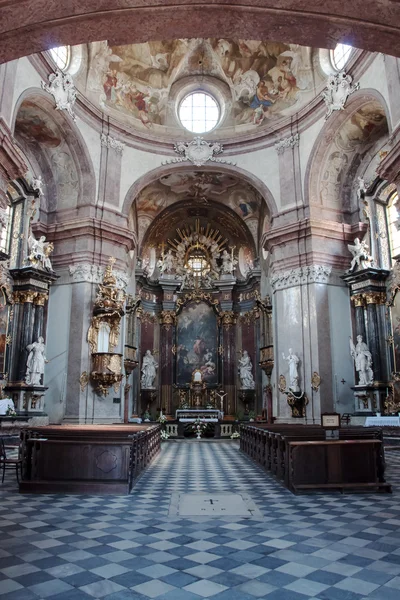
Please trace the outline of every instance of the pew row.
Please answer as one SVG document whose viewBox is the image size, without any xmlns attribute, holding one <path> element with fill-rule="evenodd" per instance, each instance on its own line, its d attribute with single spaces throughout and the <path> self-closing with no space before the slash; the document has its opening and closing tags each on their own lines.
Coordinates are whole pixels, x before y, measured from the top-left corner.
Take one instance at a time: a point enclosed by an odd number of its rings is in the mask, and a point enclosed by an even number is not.
<svg viewBox="0 0 400 600">
<path fill-rule="evenodd" d="M 129 494 L 135 481 L 146 467 L 157 455 L 160 450 L 160 425 L 144 426 L 49 426 L 25 429 L 21 433 L 22 478 L 19 488 L 20 493 L 121 494 Z"/>
<path fill-rule="evenodd" d="M 376 428 L 348 427 L 339 430 L 339 440 L 327 440 L 325 430 L 318 425 L 279 424 L 281 425 L 241 425 L 240 449 L 294 493 L 321 489 L 356 490 L 366 489 L 391 492 L 391 486 L 384 479 L 384 453 L 382 431 Z"/>
</svg>

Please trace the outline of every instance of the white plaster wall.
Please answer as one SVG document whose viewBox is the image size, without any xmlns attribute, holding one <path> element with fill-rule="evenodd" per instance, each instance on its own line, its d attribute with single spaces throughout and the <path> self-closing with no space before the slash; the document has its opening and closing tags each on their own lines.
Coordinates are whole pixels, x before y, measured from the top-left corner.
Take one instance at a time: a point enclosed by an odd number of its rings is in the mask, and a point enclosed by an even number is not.
<svg viewBox="0 0 400 600">
<path fill-rule="evenodd" d="M 76 124 L 84 140 L 91 161 L 94 169 L 96 190 L 96 202 L 97 204 L 99 183 L 100 171 L 101 146 L 99 133 L 81 119 L 77 118 Z"/>
<path fill-rule="evenodd" d="M 280 195 L 279 164 L 278 156 L 274 147 L 270 147 L 258 151 L 248 152 L 234 156 L 230 156 L 229 160 L 235 163 L 239 167 L 251 173 L 266 185 L 274 197 L 278 210 L 279 210 L 281 202 Z"/>
<path fill-rule="evenodd" d="M 42 80 L 40 76 L 27 58 L 22 58 L 18 60 L 16 78 L 13 93 L 13 113 L 15 113 L 15 105 L 22 93 L 29 88 L 34 88 L 41 89 L 41 82 Z M 13 118 L 15 118 L 14 114 Z"/>
<path fill-rule="evenodd" d="M 337 412 L 343 413 L 354 412 L 354 397 L 351 388 L 355 384 L 354 375 L 354 368 L 349 348 L 349 337 L 352 331 L 351 320 L 349 294 L 347 287 L 332 286 L 328 286 L 330 321 L 331 325 L 330 338 L 332 361 L 333 392 L 334 408 Z M 342 378 L 346 383 L 341 383 Z"/>
<path fill-rule="evenodd" d="M 306 131 L 301 133 L 299 137 L 300 170 L 301 181 L 301 185 L 303 192 L 303 198 L 309 197 L 305 188 L 305 179 L 308 162 L 317 138 L 325 123 L 324 117 L 319 120 L 310 126 Z"/>
<path fill-rule="evenodd" d="M 387 107 L 390 114 L 389 93 L 385 71 L 384 57 L 382 54 L 378 54 L 373 62 L 365 73 L 361 77 L 358 81 L 360 82 L 360 91 L 367 89 L 375 89 L 381 94 L 387 103 Z"/>
<path fill-rule="evenodd" d="M 50 289 L 48 309 L 48 314 L 46 340 L 46 355 L 48 362 L 45 367 L 45 373 L 44 382 L 48 389 L 45 396 L 45 411 L 49 415 L 50 423 L 59 423 L 63 418 L 65 413 L 66 391 L 66 382 L 68 359 L 68 352 L 70 328 L 70 324 L 69 320 L 71 299 L 71 285 L 53 285 Z"/>
<path fill-rule="evenodd" d="M 126 195 L 130 187 L 140 178 L 150 171 L 155 169 L 161 166 L 162 162 L 172 158 L 171 157 L 142 151 L 129 147 L 125 147 L 122 157 L 121 166 L 121 177 L 120 194 L 119 207 L 122 208 Z"/>
</svg>

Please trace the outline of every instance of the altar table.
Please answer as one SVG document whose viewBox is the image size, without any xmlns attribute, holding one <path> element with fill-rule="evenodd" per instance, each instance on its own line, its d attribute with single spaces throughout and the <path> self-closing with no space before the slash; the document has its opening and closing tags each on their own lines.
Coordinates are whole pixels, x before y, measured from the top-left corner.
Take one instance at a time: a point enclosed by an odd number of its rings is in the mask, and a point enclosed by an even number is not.
<svg viewBox="0 0 400 600">
<path fill-rule="evenodd" d="M 198 419 L 203 422 L 217 422 L 223 418 L 223 414 L 217 409 L 178 409 L 175 416 L 177 421 L 189 423 L 194 422 Z"/>
<path fill-rule="evenodd" d="M 364 427 L 368 427 L 377 426 L 382 427 L 386 426 L 391 427 L 400 427 L 400 417 L 390 416 L 383 416 L 378 417 L 367 417 L 365 422 Z"/>
</svg>

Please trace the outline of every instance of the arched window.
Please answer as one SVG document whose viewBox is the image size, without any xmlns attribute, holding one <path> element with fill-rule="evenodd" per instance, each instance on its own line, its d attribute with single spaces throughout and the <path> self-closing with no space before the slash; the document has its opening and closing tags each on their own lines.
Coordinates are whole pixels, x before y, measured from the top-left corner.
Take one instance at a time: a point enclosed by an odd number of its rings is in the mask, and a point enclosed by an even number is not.
<svg viewBox="0 0 400 600">
<path fill-rule="evenodd" d="M 352 49 L 350 45 L 339 43 L 331 53 L 331 61 L 334 68 L 338 71 L 342 71 L 347 63 L 351 55 Z"/>
<path fill-rule="evenodd" d="M 53 60 L 57 66 L 61 71 L 66 71 L 70 63 L 71 54 L 69 46 L 59 46 L 61 47 L 54 48 L 50 50 L 50 54 Z"/>
<path fill-rule="evenodd" d="M 399 197 L 396 191 L 391 197 L 388 204 L 387 213 L 390 242 L 391 252 L 392 257 L 400 255 L 400 208 Z"/>
</svg>

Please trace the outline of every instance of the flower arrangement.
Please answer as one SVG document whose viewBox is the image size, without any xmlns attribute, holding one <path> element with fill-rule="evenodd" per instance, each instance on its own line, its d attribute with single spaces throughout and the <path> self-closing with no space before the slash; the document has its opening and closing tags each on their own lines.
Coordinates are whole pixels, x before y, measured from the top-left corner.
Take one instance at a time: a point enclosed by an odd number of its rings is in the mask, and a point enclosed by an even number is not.
<svg viewBox="0 0 400 600">
<path fill-rule="evenodd" d="M 168 431 L 163 430 L 162 429 L 160 434 L 161 436 L 161 440 L 164 441 L 168 440 L 170 436 L 167 432 Z"/>
<path fill-rule="evenodd" d="M 167 420 L 167 418 L 161 411 L 160 414 L 158 418 L 157 417 L 157 421 L 161 424 L 165 424 Z"/>
<path fill-rule="evenodd" d="M 8 416 L 16 416 L 17 414 L 14 408 L 14 407 L 9 406 L 6 411 L 5 415 Z"/>
<path fill-rule="evenodd" d="M 198 418 L 192 423 L 192 428 L 195 432 L 198 440 L 199 439 L 201 438 L 201 434 L 204 432 L 207 427 L 207 424 L 199 418 Z"/>
<path fill-rule="evenodd" d="M 151 416 L 149 412 L 147 411 L 146 410 L 143 416 L 143 419 L 145 422 L 149 422 L 151 420 Z"/>
<path fill-rule="evenodd" d="M 231 435 L 230 438 L 233 439 L 239 439 L 240 437 L 240 433 L 238 431 L 234 431 Z"/>
</svg>

